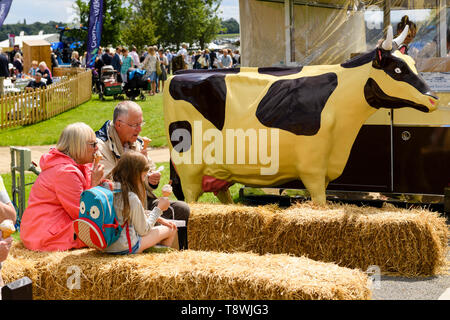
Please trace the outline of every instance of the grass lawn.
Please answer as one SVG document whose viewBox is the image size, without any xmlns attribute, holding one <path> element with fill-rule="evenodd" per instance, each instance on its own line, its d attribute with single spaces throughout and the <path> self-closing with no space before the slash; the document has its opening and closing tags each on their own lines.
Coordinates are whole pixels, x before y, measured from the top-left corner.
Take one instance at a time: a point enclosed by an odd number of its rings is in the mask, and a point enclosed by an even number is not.
<svg viewBox="0 0 450 320">
<path fill-rule="evenodd" d="M 231 38 L 235 38 L 240 36 L 240 34 L 238 33 L 231 33 L 233 34 L 229 33 L 231 34 L 218 34 L 216 37 L 216 39 Z"/>
<path fill-rule="evenodd" d="M 101 128 L 106 120 L 111 120 L 113 115 L 113 109 L 120 100 L 115 100 L 111 97 L 105 97 L 106 101 L 99 100 L 97 95 L 93 95 L 91 100 L 77 107 L 56 116 L 48 120 L 33 124 L 0 131 L 0 146 L 12 146 L 51 145 L 56 143 L 62 131 L 68 124 L 76 122 L 84 122 L 90 126 L 95 131 Z M 141 136 L 146 136 L 152 139 L 151 146 L 156 147 L 167 146 L 167 142 L 164 131 L 163 111 L 162 100 L 162 93 L 154 96 L 147 96 L 145 101 L 136 100 L 141 107 L 146 124 L 142 129 Z"/>
</svg>

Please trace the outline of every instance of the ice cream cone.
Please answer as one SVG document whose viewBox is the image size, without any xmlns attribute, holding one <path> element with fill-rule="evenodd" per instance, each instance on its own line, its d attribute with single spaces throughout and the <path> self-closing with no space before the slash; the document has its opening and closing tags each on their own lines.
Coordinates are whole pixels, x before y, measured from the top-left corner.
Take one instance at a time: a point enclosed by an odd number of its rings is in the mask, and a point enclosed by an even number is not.
<svg viewBox="0 0 450 320">
<path fill-rule="evenodd" d="M 149 144 L 152 140 L 150 138 L 144 137 L 142 138 L 143 142 L 143 148 L 144 150 L 147 149 L 147 148 Z"/>
<path fill-rule="evenodd" d="M 6 219 L 8 220 L 4 220 L 0 225 L 0 230 L 2 233 L 2 238 L 5 239 L 9 237 L 10 237 L 10 235 L 16 231 L 14 224 L 12 220 Z"/>
<path fill-rule="evenodd" d="M 172 191 L 172 186 L 169 184 L 167 184 L 162 187 L 162 195 L 165 197 L 169 197 L 171 195 Z"/>
<path fill-rule="evenodd" d="M 102 156 L 98 153 L 97 152 L 94 156 L 94 166 L 97 166 L 99 162 L 102 158 Z"/>
</svg>

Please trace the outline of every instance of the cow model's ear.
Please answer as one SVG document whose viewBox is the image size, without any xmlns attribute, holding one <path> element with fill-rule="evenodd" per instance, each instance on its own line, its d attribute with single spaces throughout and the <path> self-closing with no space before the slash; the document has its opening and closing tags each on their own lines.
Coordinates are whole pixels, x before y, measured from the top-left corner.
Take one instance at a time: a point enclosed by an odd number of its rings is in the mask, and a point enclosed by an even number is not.
<svg viewBox="0 0 450 320">
<path fill-rule="evenodd" d="M 373 66 L 376 68 L 381 68 L 383 57 L 383 52 L 384 50 L 380 48 L 377 48 L 376 51 L 376 55 L 374 60 L 373 61 Z"/>
</svg>

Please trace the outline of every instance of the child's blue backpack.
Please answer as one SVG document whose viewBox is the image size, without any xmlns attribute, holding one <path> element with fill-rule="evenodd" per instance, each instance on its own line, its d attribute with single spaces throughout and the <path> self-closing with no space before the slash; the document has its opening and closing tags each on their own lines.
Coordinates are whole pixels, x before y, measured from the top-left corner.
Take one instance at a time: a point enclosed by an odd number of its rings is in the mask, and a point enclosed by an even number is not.
<svg viewBox="0 0 450 320">
<path fill-rule="evenodd" d="M 124 226 L 119 224 L 113 203 L 113 193 L 118 192 L 99 186 L 83 191 L 81 195 L 80 204 L 79 218 L 73 222 L 75 233 L 80 240 L 89 247 L 97 249 L 101 251 L 113 243 L 118 240 Z M 127 237 L 129 240 L 128 229 L 128 224 L 125 222 L 127 230 Z"/>
</svg>

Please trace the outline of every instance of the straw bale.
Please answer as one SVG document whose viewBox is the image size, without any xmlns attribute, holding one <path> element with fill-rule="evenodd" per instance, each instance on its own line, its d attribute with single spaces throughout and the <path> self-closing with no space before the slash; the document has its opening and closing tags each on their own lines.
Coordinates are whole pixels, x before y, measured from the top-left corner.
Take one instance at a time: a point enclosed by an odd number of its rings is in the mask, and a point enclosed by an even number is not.
<svg viewBox="0 0 450 320">
<path fill-rule="evenodd" d="M 10 282 L 27 275 L 33 282 L 33 298 L 50 300 L 55 299 L 188 299 L 287 299 L 371 299 L 371 293 L 367 275 L 361 271 L 340 267 L 334 264 L 314 261 L 306 258 L 286 255 L 260 255 L 249 253 L 234 253 L 206 252 L 190 250 L 120 256 L 107 255 L 91 249 L 82 249 L 63 252 L 46 253 L 29 251 L 19 242 L 15 242 L 2 270 L 5 281 Z M 68 289 L 75 265 L 80 271 L 80 288 Z"/>
<path fill-rule="evenodd" d="M 373 265 L 379 266 L 382 272 L 394 272 L 404 276 L 424 276 L 435 275 L 445 268 L 448 237 L 449 233 L 444 218 L 437 213 L 422 209 L 399 209 L 387 204 L 382 208 L 364 207 L 342 204 L 330 204 L 320 207 L 308 202 L 295 205 L 285 210 L 271 206 L 249 207 L 241 205 L 191 204 L 191 213 L 188 230 L 189 248 L 196 250 L 208 250 L 228 252 L 249 251 L 260 254 L 270 253 L 277 254 L 282 253 L 308 257 L 314 260 L 336 263 L 340 266 L 364 270 Z"/>
</svg>

